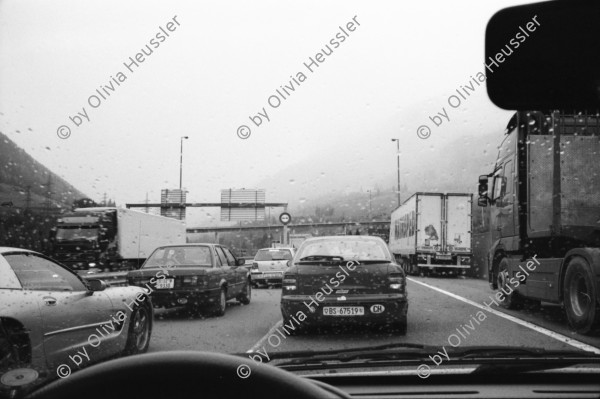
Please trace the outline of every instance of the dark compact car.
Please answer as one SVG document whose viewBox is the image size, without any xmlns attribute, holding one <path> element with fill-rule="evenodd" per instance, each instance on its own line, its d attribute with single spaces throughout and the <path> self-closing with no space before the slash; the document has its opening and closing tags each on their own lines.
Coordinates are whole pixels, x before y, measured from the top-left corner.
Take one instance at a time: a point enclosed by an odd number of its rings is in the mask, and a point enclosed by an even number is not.
<svg viewBox="0 0 600 399">
<path fill-rule="evenodd" d="M 243 304 L 249 304 L 251 299 L 251 284 L 249 270 L 244 265 L 244 259 L 236 259 L 228 248 L 215 244 L 188 244 L 158 247 L 138 270 L 130 271 L 127 278 L 129 284 L 144 287 L 150 290 L 152 301 L 155 307 L 171 307 L 184 305 L 194 309 L 208 306 L 214 314 L 219 316 L 224 315 L 226 308 L 226 302 L 231 299 L 236 299 Z"/>
<path fill-rule="evenodd" d="M 306 326 L 313 326 L 319 324 L 335 324 L 375 322 L 387 325 L 396 330 L 401 334 L 405 334 L 407 329 L 407 313 L 408 305 L 405 274 L 402 268 L 395 263 L 384 241 L 380 237 L 360 236 L 333 236 L 312 238 L 304 241 L 292 261 L 283 278 L 281 304 L 284 326 L 288 326 L 290 331 L 296 331 Z"/>
</svg>

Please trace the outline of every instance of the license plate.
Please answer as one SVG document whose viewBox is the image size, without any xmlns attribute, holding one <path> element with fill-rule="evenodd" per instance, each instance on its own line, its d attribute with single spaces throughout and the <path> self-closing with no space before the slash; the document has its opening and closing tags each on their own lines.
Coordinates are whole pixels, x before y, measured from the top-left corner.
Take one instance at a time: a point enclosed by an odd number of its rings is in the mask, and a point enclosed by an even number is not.
<svg viewBox="0 0 600 399">
<path fill-rule="evenodd" d="M 174 288 L 174 279 L 170 278 L 171 279 L 161 279 L 156 282 L 156 288 L 159 289 L 170 289 Z"/>
<path fill-rule="evenodd" d="M 440 260 L 451 260 L 451 255 L 436 255 L 436 258 Z"/>
<path fill-rule="evenodd" d="M 323 316 L 364 316 L 364 307 L 360 306 L 356 306 L 354 307 L 323 307 Z"/>
</svg>

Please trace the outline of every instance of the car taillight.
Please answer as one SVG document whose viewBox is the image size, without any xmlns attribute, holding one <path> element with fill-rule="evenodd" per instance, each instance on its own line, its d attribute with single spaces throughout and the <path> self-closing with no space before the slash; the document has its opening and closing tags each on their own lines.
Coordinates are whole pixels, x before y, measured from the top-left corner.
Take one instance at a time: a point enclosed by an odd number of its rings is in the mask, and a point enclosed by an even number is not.
<svg viewBox="0 0 600 399">
<path fill-rule="evenodd" d="M 257 270 L 258 268 L 258 264 L 257 262 L 253 262 L 252 265 L 251 269 Z"/>
<path fill-rule="evenodd" d="M 186 276 L 184 277 L 183 278 L 183 283 L 187 285 L 197 285 L 198 283 L 198 276 Z"/>
<path fill-rule="evenodd" d="M 403 291 L 405 287 L 406 282 L 405 281 L 405 276 L 400 273 L 391 273 L 388 278 L 389 282 L 389 287 L 394 290 L 399 290 Z"/>
<path fill-rule="evenodd" d="M 296 278 L 285 277 L 282 281 L 282 289 L 285 291 L 292 291 L 297 289 L 297 287 L 296 282 L 297 284 Z"/>
<path fill-rule="evenodd" d="M 208 287 L 208 277 L 204 276 L 185 276 L 179 281 L 181 281 L 181 285 L 186 286 L 207 287 Z M 175 284 L 176 288 L 180 284 Z"/>
</svg>

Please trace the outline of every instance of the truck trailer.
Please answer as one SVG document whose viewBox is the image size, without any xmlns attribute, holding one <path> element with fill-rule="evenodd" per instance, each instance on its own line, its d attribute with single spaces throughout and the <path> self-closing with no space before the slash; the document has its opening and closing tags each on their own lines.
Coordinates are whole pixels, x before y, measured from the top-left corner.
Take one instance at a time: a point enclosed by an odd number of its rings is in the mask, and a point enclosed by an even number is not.
<svg viewBox="0 0 600 399">
<path fill-rule="evenodd" d="M 468 193 L 437 193 L 417 192 L 409 198 L 391 214 L 389 241 L 389 248 L 408 274 L 422 274 L 427 275 L 432 272 L 443 272 L 447 274 L 465 274 L 467 269 L 471 268 L 472 259 L 471 236 L 471 216 L 472 194 Z"/>
<path fill-rule="evenodd" d="M 590 333 L 599 325 L 600 316 L 600 116 L 577 113 L 519 111 L 510 120 L 492 172 L 479 177 L 479 206 L 490 206 L 490 246 L 487 252 L 487 265 L 490 287 L 496 291 L 496 299 L 504 308 L 515 309 L 522 307 L 526 299 L 537 306 L 542 301 L 563 305 L 570 328 L 581 333 Z"/>
<path fill-rule="evenodd" d="M 52 257 L 58 261 L 78 271 L 94 269 L 99 269 L 103 271 L 124 271 L 138 268 L 154 249 L 163 245 L 186 243 L 186 229 L 183 221 L 122 208 L 100 207 L 91 208 L 78 208 L 71 212 L 60 217 L 57 222 L 53 239 L 53 250 Z"/>
</svg>

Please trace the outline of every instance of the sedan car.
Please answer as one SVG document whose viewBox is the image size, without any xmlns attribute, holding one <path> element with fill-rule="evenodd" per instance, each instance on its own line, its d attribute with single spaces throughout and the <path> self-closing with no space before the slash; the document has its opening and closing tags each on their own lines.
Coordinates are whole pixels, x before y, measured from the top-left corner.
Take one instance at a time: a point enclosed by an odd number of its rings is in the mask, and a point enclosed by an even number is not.
<svg viewBox="0 0 600 399">
<path fill-rule="evenodd" d="M 294 248 L 289 248 L 281 247 L 279 248 L 270 248 L 260 249 L 255 255 L 251 270 L 252 282 L 255 286 L 263 284 L 265 285 L 272 284 L 281 284 L 283 278 L 283 274 L 288 268 L 288 262 L 293 258 L 295 250 Z"/>
<path fill-rule="evenodd" d="M 158 247 L 138 270 L 128 272 L 127 280 L 129 284 L 148 288 L 155 307 L 162 307 L 187 306 L 195 310 L 208 306 L 215 315 L 220 316 L 224 315 L 226 310 L 226 302 L 231 299 L 236 299 L 241 303 L 246 305 L 250 303 L 251 297 L 251 287 L 250 274 L 247 268 L 243 267 L 244 259 L 236 259 L 229 249 L 217 244 L 187 244 Z"/>
<path fill-rule="evenodd" d="M 153 319 L 153 310 L 146 290 L 136 287 L 110 287 L 101 280 L 90 280 L 86 282 L 68 268 L 39 253 L 23 249 L 0 247 L 0 397 L 8 390 L 25 389 L 27 385 L 34 385 L 46 379 L 68 376 L 74 370 L 116 355 L 142 353 L 147 351 L 151 335 Z"/>
<path fill-rule="evenodd" d="M 384 324 L 396 330 L 401 334 L 406 334 L 408 304 L 405 273 L 401 267 L 395 263 L 384 241 L 380 237 L 360 236 L 332 236 L 310 238 L 303 242 L 293 260 L 290 268 L 284 274 L 282 287 L 281 308 L 284 326 L 290 327 L 288 331 L 298 331 L 306 326 L 327 325 L 377 323 Z"/>
</svg>

